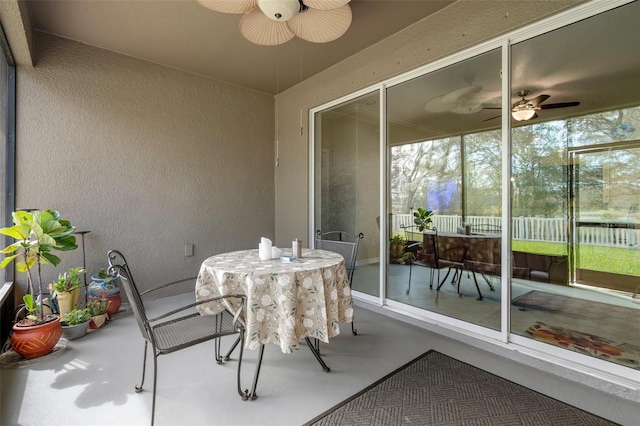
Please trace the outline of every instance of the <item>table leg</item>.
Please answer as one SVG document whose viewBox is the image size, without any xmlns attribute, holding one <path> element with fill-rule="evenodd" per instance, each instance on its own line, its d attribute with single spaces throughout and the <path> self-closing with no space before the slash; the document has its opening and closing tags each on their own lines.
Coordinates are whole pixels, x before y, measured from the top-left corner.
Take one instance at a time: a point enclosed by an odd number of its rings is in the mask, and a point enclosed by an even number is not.
<svg viewBox="0 0 640 426">
<path fill-rule="evenodd" d="M 330 369 L 322 359 L 318 351 L 311 341 L 309 337 L 305 337 L 305 340 L 308 346 L 317 360 L 320 364 L 325 372 L 329 372 L 331 370 Z"/>
</svg>

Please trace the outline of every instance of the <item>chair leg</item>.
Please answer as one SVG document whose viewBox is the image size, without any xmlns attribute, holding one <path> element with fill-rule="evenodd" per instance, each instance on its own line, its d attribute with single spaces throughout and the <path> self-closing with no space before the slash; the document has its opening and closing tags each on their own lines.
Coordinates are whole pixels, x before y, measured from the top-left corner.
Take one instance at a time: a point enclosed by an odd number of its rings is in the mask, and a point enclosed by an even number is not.
<svg viewBox="0 0 640 426">
<path fill-rule="evenodd" d="M 157 360 L 158 354 L 156 354 L 154 349 L 154 359 L 153 386 L 152 405 L 151 426 L 153 426 L 154 422 L 155 414 L 156 396 L 157 378 Z"/>
<path fill-rule="evenodd" d="M 475 271 L 473 271 L 473 277 L 476 288 L 479 296 L 477 299 L 478 300 L 482 300 L 483 298 L 478 284 Z"/>
<path fill-rule="evenodd" d="M 241 341 L 241 337 L 240 334 L 232 346 L 227 353 L 223 358 L 223 361 L 229 361 L 230 357 L 232 353 L 240 342 Z"/>
<path fill-rule="evenodd" d="M 412 273 L 412 261 L 410 264 L 409 276 L 408 285 L 406 292 L 406 294 L 409 294 L 411 285 Z"/>
<path fill-rule="evenodd" d="M 352 333 L 353 335 L 357 335 L 358 334 L 356 329 L 354 328 L 354 324 L 352 319 L 351 325 Z"/>
<path fill-rule="evenodd" d="M 144 352 L 143 361 L 142 376 L 140 384 L 135 386 L 135 391 L 136 393 L 140 393 L 143 389 L 143 388 L 145 377 L 146 368 L 147 350 L 148 341 L 145 340 Z"/>
<path fill-rule="evenodd" d="M 435 273 L 433 268 L 431 266 L 430 269 L 430 287 L 428 288 L 432 289 L 433 287 L 433 281 L 434 275 Z"/>
<path fill-rule="evenodd" d="M 262 362 L 264 350 L 264 345 L 261 345 L 259 355 L 258 362 L 256 368 L 252 385 L 251 392 L 247 389 L 243 391 L 241 384 L 241 371 L 243 355 L 243 345 L 241 345 L 240 348 L 239 360 L 237 374 L 237 389 L 240 396 L 242 400 L 255 400 L 257 397 L 256 390 Z M 243 340 L 244 335 L 242 332 L 239 340 Z"/>
<path fill-rule="evenodd" d="M 451 268 L 448 268 L 445 277 L 439 283 L 436 290 L 439 291 L 444 283 L 445 283 L 451 271 Z"/>
</svg>

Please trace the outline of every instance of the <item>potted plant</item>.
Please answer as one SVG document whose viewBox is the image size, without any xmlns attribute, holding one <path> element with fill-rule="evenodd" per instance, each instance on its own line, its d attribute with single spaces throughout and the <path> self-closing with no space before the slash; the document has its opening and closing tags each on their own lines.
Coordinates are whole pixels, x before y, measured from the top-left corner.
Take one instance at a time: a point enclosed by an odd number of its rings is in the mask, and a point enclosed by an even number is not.
<svg viewBox="0 0 640 426">
<path fill-rule="evenodd" d="M 45 315 L 43 303 L 43 286 L 41 272 L 41 265 L 50 264 L 57 266 L 61 260 L 51 252 L 55 250 L 65 251 L 77 249 L 76 240 L 73 234 L 75 228 L 66 220 L 61 219 L 58 212 L 50 210 L 32 212 L 20 211 L 12 212 L 13 227 L 0 228 L 0 233 L 16 240 L 0 252 L 6 255 L 0 266 L 5 268 L 15 260 L 16 271 L 26 273 L 27 289 L 23 299 L 24 305 L 19 306 L 16 318 L 26 311 L 26 317 L 14 323 L 11 339 L 13 349 L 24 358 L 29 359 L 45 355 L 52 351 L 62 334 L 59 316 L 54 314 Z"/>
<path fill-rule="evenodd" d="M 81 278 L 81 275 L 86 271 L 81 267 L 75 267 L 66 272 L 59 274 L 57 281 L 51 284 L 58 306 L 60 316 L 64 318 L 65 314 L 76 308 L 77 308 L 80 294 L 80 290 L 83 285 Z"/>
<path fill-rule="evenodd" d="M 108 303 L 107 309 L 110 316 L 114 315 L 118 312 L 122 302 L 119 285 L 119 276 L 114 277 L 108 274 L 108 272 L 103 267 L 98 273 L 91 276 L 92 281 L 89 285 L 88 290 L 89 297 L 100 298 L 106 298 Z"/>
<path fill-rule="evenodd" d="M 87 308 L 91 316 L 91 320 L 89 326 L 90 329 L 97 329 L 102 327 L 105 325 L 108 318 L 107 309 L 108 301 L 105 299 L 94 298 L 90 298 L 88 303 Z"/>
<path fill-rule="evenodd" d="M 418 228 L 418 230 L 422 232 L 422 231 L 430 229 L 432 221 L 433 212 L 424 208 L 419 208 L 413 213 L 414 219 L 414 223 Z"/>
<path fill-rule="evenodd" d="M 402 259 L 404 252 L 405 239 L 399 235 L 394 235 L 390 240 L 390 258 L 392 263 L 403 263 Z"/>
<path fill-rule="evenodd" d="M 85 308 L 86 309 L 73 309 L 65 314 L 61 322 L 63 336 L 69 340 L 73 340 L 84 336 L 88 330 L 91 318 L 91 314 L 89 310 Z"/>
</svg>

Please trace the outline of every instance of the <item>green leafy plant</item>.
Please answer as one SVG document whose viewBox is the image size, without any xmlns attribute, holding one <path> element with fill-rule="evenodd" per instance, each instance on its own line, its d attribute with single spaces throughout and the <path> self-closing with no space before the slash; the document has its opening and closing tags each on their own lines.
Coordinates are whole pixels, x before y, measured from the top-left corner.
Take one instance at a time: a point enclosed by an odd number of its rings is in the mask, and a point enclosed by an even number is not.
<svg viewBox="0 0 640 426">
<path fill-rule="evenodd" d="M 53 289 L 57 293 L 74 290 L 74 289 L 82 287 L 83 283 L 81 279 L 81 275 L 86 271 L 82 267 L 70 268 L 69 271 L 64 273 L 60 273 L 56 282 L 52 283 Z"/>
<path fill-rule="evenodd" d="M 432 221 L 433 212 L 424 208 L 418 208 L 418 210 L 413 213 L 414 219 L 414 223 L 418 228 L 419 231 L 423 231 L 426 229 L 430 229 Z"/>
<path fill-rule="evenodd" d="M 84 323 L 90 320 L 92 315 L 88 309 L 74 309 L 66 314 L 62 320 L 62 324 L 68 326 L 72 325 L 76 325 Z"/>
<path fill-rule="evenodd" d="M 27 294 L 23 296 L 24 305 L 27 311 L 27 318 L 32 321 L 37 321 L 38 318 L 36 314 L 39 308 L 39 304 L 34 300 L 33 295 Z"/>
<path fill-rule="evenodd" d="M 58 265 L 62 260 L 52 253 L 54 250 L 63 251 L 73 250 L 77 248 L 76 239 L 73 235 L 75 228 L 66 220 L 61 219 L 58 211 L 47 210 L 33 212 L 19 211 L 13 212 L 12 219 L 14 226 L 0 229 L 0 233 L 12 238 L 16 241 L 0 251 L 5 257 L 0 264 L 0 268 L 5 268 L 15 260 L 16 271 L 27 273 L 27 293 L 23 299 L 30 316 L 39 311 L 39 321 L 44 321 L 44 311 L 37 306 L 37 299 L 42 300 L 43 286 L 41 272 L 41 266 L 47 264 Z M 35 278 L 31 272 L 35 268 Z"/>
<path fill-rule="evenodd" d="M 105 299 L 91 298 L 86 308 L 90 313 L 92 317 L 94 316 L 106 314 L 107 310 L 108 301 Z"/>
<path fill-rule="evenodd" d="M 390 240 L 390 244 L 403 244 L 407 241 L 400 235 L 394 235 Z"/>
</svg>

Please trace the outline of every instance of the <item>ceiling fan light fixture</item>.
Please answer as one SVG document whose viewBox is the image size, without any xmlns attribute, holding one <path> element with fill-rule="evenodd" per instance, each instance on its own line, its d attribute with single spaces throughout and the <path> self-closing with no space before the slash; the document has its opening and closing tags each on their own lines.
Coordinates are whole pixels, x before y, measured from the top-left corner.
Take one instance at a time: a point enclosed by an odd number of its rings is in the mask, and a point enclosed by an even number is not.
<svg viewBox="0 0 640 426">
<path fill-rule="evenodd" d="M 270 19 L 276 21 L 287 21 L 294 17 L 300 11 L 301 3 L 297 0 L 258 0 L 257 4 L 261 11 Z"/>
<path fill-rule="evenodd" d="M 512 111 L 512 116 L 515 120 L 520 121 L 526 121 L 532 119 L 536 114 L 536 109 L 532 107 L 526 107 L 524 108 L 514 108 Z"/>
</svg>

